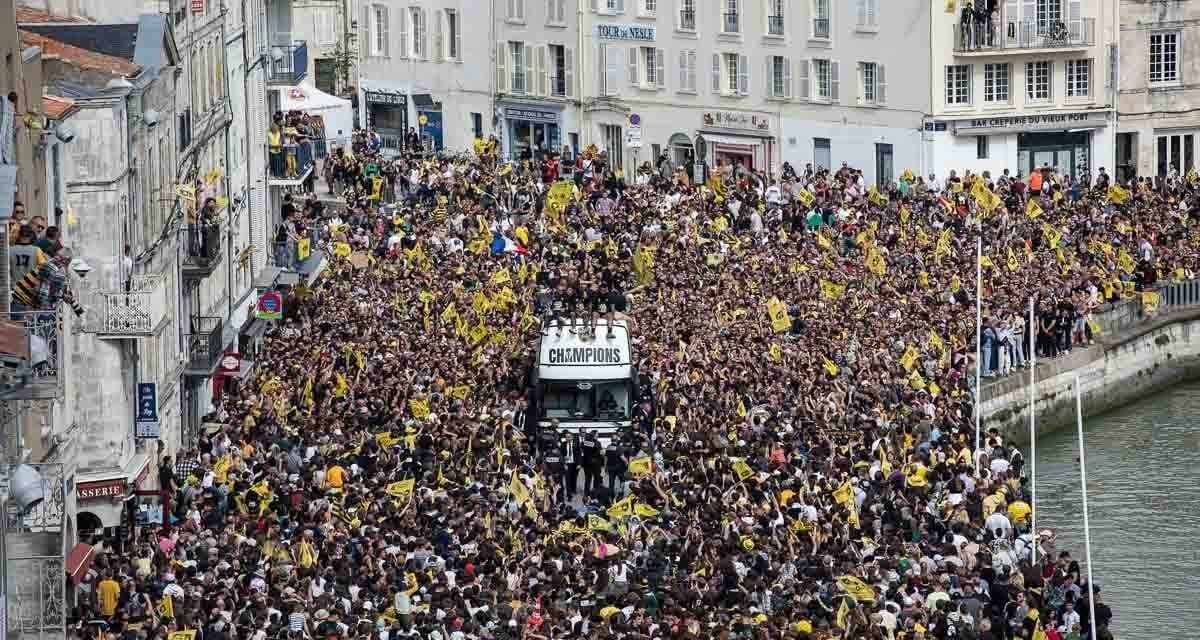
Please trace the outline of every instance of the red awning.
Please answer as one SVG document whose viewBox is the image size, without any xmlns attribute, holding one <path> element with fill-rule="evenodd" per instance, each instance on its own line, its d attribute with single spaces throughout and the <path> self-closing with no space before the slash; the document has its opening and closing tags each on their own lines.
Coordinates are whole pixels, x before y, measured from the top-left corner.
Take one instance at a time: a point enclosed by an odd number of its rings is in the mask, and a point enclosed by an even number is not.
<svg viewBox="0 0 1200 640">
<path fill-rule="evenodd" d="M 78 585 L 90 568 L 95 556 L 94 549 L 92 546 L 85 543 L 77 543 L 72 549 L 68 555 L 66 561 L 66 571 L 73 584 Z"/>
</svg>

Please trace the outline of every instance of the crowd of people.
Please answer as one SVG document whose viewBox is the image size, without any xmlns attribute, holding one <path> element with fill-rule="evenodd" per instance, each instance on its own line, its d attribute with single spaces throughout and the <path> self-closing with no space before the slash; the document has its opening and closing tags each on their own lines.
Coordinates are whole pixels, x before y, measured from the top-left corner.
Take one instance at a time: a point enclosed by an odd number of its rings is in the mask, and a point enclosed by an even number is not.
<svg viewBox="0 0 1200 640">
<path fill-rule="evenodd" d="M 269 333 L 252 382 L 224 395 L 197 445 L 159 467 L 166 522 L 141 529 L 131 550 L 100 554 L 77 599 L 78 635 L 117 638 L 290 638 L 478 640 L 749 638 L 979 639 L 1090 637 L 1092 609 L 1099 638 L 1109 638 L 1112 613 L 1050 531 L 1034 529 L 1023 454 L 995 430 L 976 443 L 972 424 L 976 339 L 984 342 L 984 376 L 1022 366 L 1030 330 L 1047 358 L 1095 338 L 1087 314 L 1107 302 L 1149 291 L 1161 280 L 1193 277 L 1200 251 L 1188 232 L 1198 196 L 1193 175 L 1166 188 L 1071 180 L 1048 170 L 1022 175 L 903 176 L 885 187 L 868 186 L 860 170 L 785 167 L 780 177 L 720 164 L 705 179 L 658 168 L 627 177 L 602 151 L 505 164 L 493 139 L 460 156 L 384 158 L 364 134 L 326 161 L 337 206 L 310 198 L 286 204 L 284 238 L 316 240 L 330 256 L 326 275 L 289 293 L 284 319 Z M 640 383 L 624 431 L 607 443 L 589 433 L 547 435 L 531 400 L 528 375 L 538 338 L 564 328 L 562 319 L 618 313 L 630 326 Z M 976 239 L 982 237 L 984 327 L 976 336 Z M 1030 296 L 1037 300 L 1036 328 L 1025 324 Z"/>
</svg>

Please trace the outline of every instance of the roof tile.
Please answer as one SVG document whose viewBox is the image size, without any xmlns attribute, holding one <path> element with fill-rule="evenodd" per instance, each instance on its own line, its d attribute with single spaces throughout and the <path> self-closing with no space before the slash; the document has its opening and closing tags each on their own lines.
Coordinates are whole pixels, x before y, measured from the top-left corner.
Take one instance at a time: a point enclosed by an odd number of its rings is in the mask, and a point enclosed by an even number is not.
<svg viewBox="0 0 1200 640">
<path fill-rule="evenodd" d="M 81 18 L 73 16 L 65 16 L 55 15 L 26 6 L 20 5 L 15 9 L 17 24 L 48 23 L 83 23 L 88 21 Z"/>
<path fill-rule="evenodd" d="M 131 76 L 140 71 L 141 67 L 127 60 L 91 51 L 64 43 L 26 30 L 19 30 L 21 41 L 24 46 L 36 46 L 41 48 L 43 59 L 59 59 L 74 65 L 82 69 L 125 76 Z"/>
<path fill-rule="evenodd" d="M 43 95 L 43 113 L 48 119 L 58 120 L 62 119 L 75 105 L 74 101 L 66 98 L 48 95 Z"/>
</svg>

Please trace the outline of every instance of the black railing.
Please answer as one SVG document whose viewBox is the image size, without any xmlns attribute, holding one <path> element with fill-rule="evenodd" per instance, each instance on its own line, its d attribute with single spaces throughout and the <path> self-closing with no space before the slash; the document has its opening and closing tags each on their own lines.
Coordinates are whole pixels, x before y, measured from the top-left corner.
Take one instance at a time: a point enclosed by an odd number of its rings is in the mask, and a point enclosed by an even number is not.
<svg viewBox="0 0 1200 640">
<path fill-rule="evenodd" d="M 191 371 L 202 373 L 206 372 L 210 373 L 215 367 L 224 349 L 223 330 L 223 322 L 220 317 L 195 317 L 191 321 L 193 331 L 185 336 L 188 360 L 187 369 Z"/>
<path fill-rule="evenodd" d="M 772 35 L 784 35 L 784 17 L 781 15 L 770 15 L 768 18 L 768 33 Z"/>
<path fill-rule="evenodd" d="M 735 12 L 733 13 L 723 13 L 723 33 L 740 33 L 739 14 Z"/>
<path fill-rule="evenodd" d="M 965 22 L 954 25 L 954 47 L 956 52 L 1043 49 L 1071 47 L 1086 47 L 1095 44 L 1096 37 L 1094 17 L 1062 21 L 1039 21 L 1035 20 L 1003 22 Z"/>
<path fill-rule="evenodd" d="M 830 20 L 827 18 L 813 18 L 813 38 L 830 38 Z"/>
<path fill-rule="evenodd" d="M 276 45 L 269 50 L 270 62 L 268 69 L 268 82 L 278 84 L 297 84 L 307 76 L 308 55 L 306 42 L 300 41 L 287 45 Z"/>
<path fill-rule="evenodd" d="M 221 237 L 221 227 L 219 223 L 185 225 L 184 230 L 186 238 L 185 246 L 187 255 L 187 262 L 198 266 L 202 266 L 215 261 L 219 258 L 222 246 Z"/>
<path fill-rule="evenodd" d="M 272 149 L 268 144 L 269 173 L 270 178 L 278 180 L 299 180 L 304 178 L 313 165 L 315 149 L 312 141 L 307 139 L 301 142 L 285 143 Z"/>
<path fill-rule="evenodd" d="M 680 15 L 680 28 L 686 30 L 696 30 L 696 14 L 694 10 L 681 10 Z"/>
</svg>

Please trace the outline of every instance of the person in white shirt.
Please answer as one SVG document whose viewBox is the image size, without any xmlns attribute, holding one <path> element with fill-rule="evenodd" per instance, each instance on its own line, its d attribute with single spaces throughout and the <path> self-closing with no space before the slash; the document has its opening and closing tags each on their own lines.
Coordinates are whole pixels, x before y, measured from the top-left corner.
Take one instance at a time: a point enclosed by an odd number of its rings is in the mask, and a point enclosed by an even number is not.
<svg viewBox="0 0 1200 640">
<path fill-rule="evenodd" d="M 1079 613 L 1074 610 L 1074 601 L 1069 601 L 1065 603 L 1065 610 L 1061 617 L 1062 621 L 1059 627 L 1059 632 L 1068 633 L 1078 628 L 1081 622 Z"/>
</svg>

